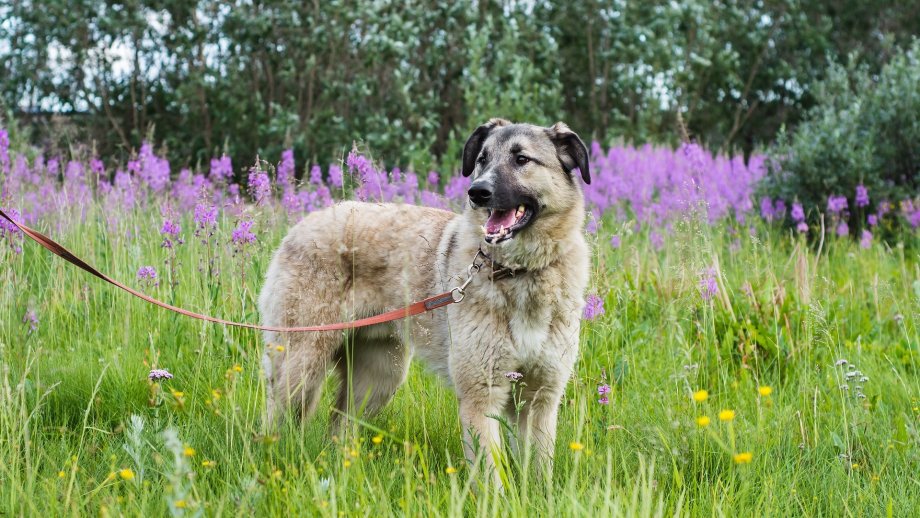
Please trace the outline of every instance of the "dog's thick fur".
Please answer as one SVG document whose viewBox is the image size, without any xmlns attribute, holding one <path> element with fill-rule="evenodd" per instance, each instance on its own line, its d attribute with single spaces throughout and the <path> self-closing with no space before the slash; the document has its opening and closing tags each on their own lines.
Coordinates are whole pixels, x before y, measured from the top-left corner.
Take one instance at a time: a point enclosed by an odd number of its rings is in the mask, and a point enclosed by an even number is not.
<svg viewBox="0 0 920 518">
<path fill-rule="evenodd" d="M 304 218 L 289 232 L 272 260 L 258 304 L 265 326 L 294 326 L 330 323 L 373 315 L 449 290 L 465 280 L 467 269 L 480 247 L 498 264 L 524 272 L 494 281 L 488 267 L 474 277 L 462 302 L 406 320 L 359 329 L 347 341 L 341 332 L 266 334 L 267 419 L 270 423 L 291 406 L 305 418 L 314 411 L 327 372 L 333 368 L 342 380 L 335 407 L 343 413 L 359 410 L 371 415 L 388 402 L 407 375 L 411 355 L 417 355 L 456 389 L 467 457 L 474 458 L 473 444 L 487 452 L 501 444 L 499 414 L 518 421 L 523 438 L 532 440 L 543 460 L 550 460 L 554 446 L 558 406 L 577 357 L 583 294 L 588 280 L 589 252 L 583 234 L 585 214 L 582 190 L 575 169 L 589 182 L 587 151 L 578 136 L 561 123 L 546 128 L 493 119 L 476 130 L 465 145 L 462 174 L 474 176 L 469 207 L 461 214 L 409 205 L 344 202 Z M 531 215 L 529 224 L 501 242 L 487 242 L 484 227 L 491 209 L 515 208 L 526 203 Z M 511 383 L 505 374 L 514 371 L 524 374 L 523 409 L 518 415 L 512 406 Z M 485 186 L 492 198 L 474 197 L 474 188 Z"/>
</svg>

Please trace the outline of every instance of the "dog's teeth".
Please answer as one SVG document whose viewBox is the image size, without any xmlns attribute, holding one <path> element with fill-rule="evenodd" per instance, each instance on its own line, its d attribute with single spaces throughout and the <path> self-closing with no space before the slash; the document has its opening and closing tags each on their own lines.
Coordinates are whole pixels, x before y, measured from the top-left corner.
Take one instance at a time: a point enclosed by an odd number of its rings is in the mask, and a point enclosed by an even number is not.
<svg viewBox="0 0 920 518">
<path fill-rule="evenodd" d="M 525 207 L 522 205 L 520 205 L 517 212 L 519 216 L 524 214 L 525 210 Z"/>
</svg>

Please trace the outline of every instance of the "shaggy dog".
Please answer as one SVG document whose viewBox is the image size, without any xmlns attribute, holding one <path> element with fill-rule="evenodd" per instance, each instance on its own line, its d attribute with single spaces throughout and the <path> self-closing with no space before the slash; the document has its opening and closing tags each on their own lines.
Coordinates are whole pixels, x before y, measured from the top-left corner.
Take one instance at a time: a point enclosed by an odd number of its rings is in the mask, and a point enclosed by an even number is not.
<svg viewBox="0 0 920 518">
<path fill-rule="evenodd" d="M 501 445 L 500 415 L 518 424 L 522 439 L 533 445 L 544 467 L 551 466 L 560 401 L 578 355 L 580 322 L 589 267 L 589 251 L 583 236 L 585 213 L 582 189 L 575 170 L 589 183 L 588 153 L 582 140 L 562 122 L 547 128 L 493 119 L 473 131 L 462 152 L 462 175 L 472 177 L 468 206 L 462 214 L 411 205 L 345 202 L 307 216 L 290 230 L 271 262 L 258 303 L 265 326 L 294 326 L 330 323 L 378 314 L 445 291 L 464 282 L 474 257 L 484 264 L 482 271 L 473 275 L 462 302 L 401 321 L 362 328 L 352 332 L 280 333 L 266 332 L 267 420 L 272 423 L 289 407 L 305 418 L 314 411 L 327 372 L 333 368 L 341 380 L 336 403 L 337 416 L 358 412 L 371 415 L 387 403 L 406 377 L 411 356 L 418 356 L 456 390 L 467 458 L 473 460 L 478 446 L 488 453 Z M 515 411 L 511 394 L 513 373 L 523 373 L 522 410 Z M 492 456 L 485 454 L 485 463 L 492 465 Z"/>
</svg>

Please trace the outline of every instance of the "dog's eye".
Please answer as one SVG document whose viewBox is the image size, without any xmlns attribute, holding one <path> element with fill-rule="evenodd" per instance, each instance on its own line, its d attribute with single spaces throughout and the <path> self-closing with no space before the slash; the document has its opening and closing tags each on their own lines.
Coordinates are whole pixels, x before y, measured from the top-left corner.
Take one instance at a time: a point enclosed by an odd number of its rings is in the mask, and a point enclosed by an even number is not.
<svg viewBox="0 0 920 518">
<path fill-rule="evenodd" d="M 519 165 L 524 165 L 531 161 L 530 160 L 529 158 L 523 155 L 518 155 L 516 158 L 516 163 Z"/>
<path fill-rule="evenodd" d="M 487 159 L 485 154 L 482 154 L 484 155 L 480 155 L 477 159 L 477 163 L 480 165 L 484 165 L 486 163 Z"/>
</svg>

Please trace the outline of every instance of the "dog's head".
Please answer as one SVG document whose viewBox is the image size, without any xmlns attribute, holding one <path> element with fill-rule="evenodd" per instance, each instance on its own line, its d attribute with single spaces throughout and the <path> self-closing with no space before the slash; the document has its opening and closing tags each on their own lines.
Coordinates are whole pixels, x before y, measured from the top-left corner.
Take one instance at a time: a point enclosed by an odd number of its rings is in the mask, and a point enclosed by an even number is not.
<svg viewBox="0 0 920 518">
<path fill-rule="evenodd" d="M 462 175 L 473 177 L 468 193 L 470 206 L 482 221 L 485 243 L 491 246 L 512 247 L 514 243 L 533 238 L 546 239 L 565 231 L 571 231 L 571 224 L 581 224 L 584 220 L 581 185 L 575 175 L 576 168 L 585 183 L 590 183 L 588 152 L 582 140 L 562 122 L 548 128 L 527 124 L 514 124 L 502 119 L 492 119 L 474 131 L 465 144 L 462 160 Z"/>
</svg>

